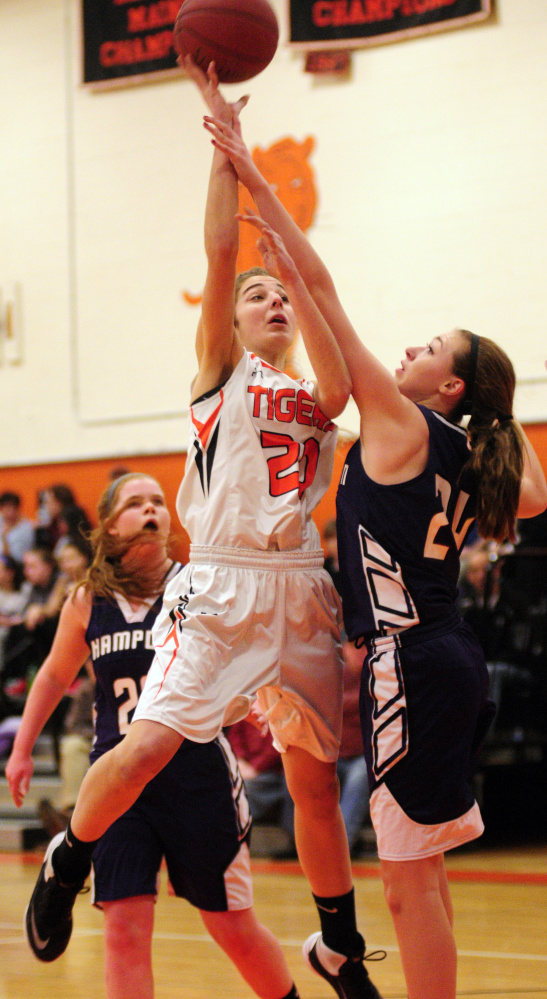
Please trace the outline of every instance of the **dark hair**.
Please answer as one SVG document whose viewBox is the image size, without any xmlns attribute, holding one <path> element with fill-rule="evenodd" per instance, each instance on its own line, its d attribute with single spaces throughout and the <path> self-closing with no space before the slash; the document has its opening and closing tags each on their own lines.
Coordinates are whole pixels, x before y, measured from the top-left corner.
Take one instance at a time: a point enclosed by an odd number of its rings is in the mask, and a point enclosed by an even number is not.
<svg viewBox="0 0 547 999">
<path fill-rule="evenodd" d="M 124 475 L 130 474 L 130 469 L 121 465 L 113 467 L 108 474 L 108 479 L 110 482 L 114 481 Z"/>
<path fill-rule="evenodd" d="M 52 548 L 48 546 L 38 544 L 33 546 L 25 552 L 23 556 L 30 554 L 37 554 L 45 564 L 49 565 L 53 568 L 55 568 L 57 563 Z"/>
<path fill-rule="evenodd" d="M 56 484 L 47 487 L 46 491 L 51 493 L 58 503 L 63 507 L 76 505 L 73 491 L 68 485 L 62 483 Z"/>
<path fill-rule="evenodd" d="M 72 537 L 80 536 L 82 538 L 88 537 L 90 531 L 92 526 L 84 510 L 75 504 L 71 504 L 63 508 L 58 518 L 65 523 L 67 528 L 67 534 Z"/>
<path fill-rule="evenodd" d="M 0 496 L 0 507 L 6 504 L 9 504 L 19 508 L 21 504 L 21 499 L 19 495 L 13 492 L 9 491 L 4 491 Z"/>
<path fill-rule="evenodd" d="M 59 554 L 61 554 L 65 547 L 73 547 L 86 558 L 88 565 L 91 564 L 93 557 L 93 550 L 90 541 L 84 536 L 80 534 L 75 534 L 69 533 L 65 539 L 65 543 Z"/>
<path fill-rule="evenodd" d="M 459 422 L 465 412 L 471 413 L 467 428 L 471 455 L 463 471 L 471 470 L 478 485 L 476 521 L 480 535 L 485 539 L 493 539 L 502 542 L 508 538 L 514 541 L 516 520 L 524 462 L 524 446 L 521 432 L 512 415 L 513 401 L 516 380 L 513 365 L 506 353 L 493 341 L 485 337 L 478 337 L 466 330 L 458 330 L 465 347 L 454 354 L 453 373 L 464 380 L 467 391 L 451 413 L 451 418 Z"/>
<path fill-rule="evenodd" d="M 13 586 L 15 591 L 19 591 L 24 580 L 24 576 L 22 564 L 9 555 L 1 554 L 0 557 L 0 561 L 8 571 L 13 574 Z"/>
</svg>

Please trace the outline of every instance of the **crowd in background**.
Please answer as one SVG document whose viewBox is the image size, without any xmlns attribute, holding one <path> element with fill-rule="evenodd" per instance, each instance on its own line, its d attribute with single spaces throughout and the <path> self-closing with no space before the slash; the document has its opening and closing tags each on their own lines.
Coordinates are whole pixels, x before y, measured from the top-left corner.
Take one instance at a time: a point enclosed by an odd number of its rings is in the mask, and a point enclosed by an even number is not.
<svg viewBox="0 0 547 999">
<path fill-rule="evenodd" d="M 476 634 L 484 652 L 490 676 L 491 694 L 496 704 L 496 716 L 488 737 L 489 743 L 524 748 L 531 745 L 542 747 L 547 741 L 547 512 L 536 517 L 518 522 L 518 536 L 514 545 L 499 545 L 476 538 L 466 546 L 462 554 L 458 604 L 461 614 Z"/>
<path fill-rule="evenodd" d="M 90 564 L 92 522 L 68 486 L 59 482 L 40 492 L 34 521 L 21 514 L 21 496 L 9 490 L 0 495 L 0 724 L 21 714 L 34 675 L 50 650 L 63 601 Z M 547 514 L 520 523 L 517 545 L 502 546 L 474 537 L 463 550 L 458 606 L 481 642 L 490 669 L 493 691 L 503 723 L 508 713 L 501 704 L 505 683 L 516 683 L 522 699 L 524 684 L 528 683 L 538 709 L 546 702 L 545 651 L 547 636 Z M 228 734 L 241 768 L 255 822 L 276 824 L 283 830 L 285 845 L 271 852 L 276 859 L 296 858 L 293 824 L 293 805 L 286 785 L 280 755 L 268 733 L 261 733 L 245 720 L 232 727 Z M 338 770 L 341 789 L 341 805 L 353 858 L 359 856 L 373 845 L 373 837 L 363 837 L 363 829 L 371 830 L 368 814 L 368 784 L 360 730 L 358 695 L 363 654 L 344 640 L 344 727 Z M 82 673 L 52 725 L 58 766 L 63 776 L 62 800 L 56 803 L 41 801 L 40 814 L 49 835 L 66 825 L 87 766 L 92 736 L 93 678 Z M 322 537 L 326 566 L 336 586 L 339 574 L 335 520 L 326 523 Z M 521 718 L 514 718 L 514 729 L 522 731 Z M 535 660 L 538 670 L 529 672 Z"/>
<path fill-rule="evenodd" d="M 62 605 L 72 587 L 81 579 L 91 559 L 90 534 L 93 526 L 68 485 L 55 484 L 39 493 L 35 521 L 21 516 L 21 498 L 15 491 L 0 494 L 0 535 L 2 542 L 0 566 L 0 719 L 20 715 L 36 672 L 50 650 Z M 286 845 L 274 854 L 280 859 L 296 857 L 293 824 L 293 806 L 286 784 L 279 752 L 273 744 L 269 732 L 262 734 L 247 722 L 232 727 L 229 736 L 245 780 L 254 821 L 279 824 L 286 834 Z M 71 694 L 71 704 L 64 702 L 52 724 L 58 765 L 63 777 L 62 800 L 54 804 L 48 800 L 41 801 L 39 812 L 50 836 L 66 825 L 86 769 L 92 734 L 92 678 L 81 675 Z M 367 847 L 360 834 L 368 815 L 368 790 L 360 729 L 358 695 L 362 655 L 344 642 L 345 664 L 344 733 L 339 764 L 342 808 L 354 857 Z M 339 576 L 335 521 L 329 521 L 324 530 L 325 565 L 336 584 Z"/>
<path fill-rule="evenodd" d="M 25 517 L 21 514 L 21 499 L 17 492 L 7 491 L 0 495 L 0 645 L 1 711 L 5 715 L 14 711 L 23 703 L 33 677 L 51 647 L 60 611 L 70 586 L 82 576 L 91 559 L 90 533 L 92 525 L 85 510 L 78 504 L 73 492 L 66 484 L 52 484 L 39 494 L 35 521 Z"/>
</svg>

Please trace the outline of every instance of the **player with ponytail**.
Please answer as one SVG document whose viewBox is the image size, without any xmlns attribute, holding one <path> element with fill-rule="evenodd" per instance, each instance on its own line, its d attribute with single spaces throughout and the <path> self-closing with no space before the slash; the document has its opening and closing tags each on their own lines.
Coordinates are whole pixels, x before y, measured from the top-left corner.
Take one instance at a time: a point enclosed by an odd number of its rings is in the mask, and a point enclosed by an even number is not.
<svg viewBox="0 0 547 999">
<path fill-rule="evenodd" d="M 370 811 L 376 834 L 385 894 L 397 934 L 409 999 L 455 999 L 457 962 L 452 910 L 443 853 L 480 835 L 484 826 L 469 781 L 475 756 L 491 721 L 494 707 L 488 696 L 488 673 L 480 645 L 456 609 L 459 554 L 475 521 L 484 538 L 514 538 L 515 518 L 534 516 L 547 507 L 547 487 L 540 463 L 513 416 L 514 370 L 503 350 L 490 340 L 461 329 L 439 334 L 427 346 L 408 347 L 398 369 L 392 375 L 365 345 L 345 314 L 328 270 L 259 172 L 242 139 L 238 120 L 231 127 L 215 116 L 204 120 L 216 147 L 227 155 L 267 223 L 281 236 L 317 306 L 337 339 L 349 372 L 360 417 L 360 438 L 348 452 L 337 495 L 337 527 L 344 620 L 349 639 L 364 651 L 361 697 L 363 736 L 371 792 Z M 464 414 L 471 414 L 467 429 L 458 424 Z"/>
<path fill-rule="evenodd" d="M 452 413 L 452 419 L 457 423 L 464 414 L 470 413 L 467 430 L 471 456 L 467 465 L 473 472 L 478 482 L 476 517 L 478 531 L 481 536 L 499 541 L 514 540 L 514 527 L 517 514 L 524 463 L 524 443 L 522 431 L 512 414 L 515 383 L 515 375 L 512 363 L 503 350 L 491 340 L 465 330 L 459 330 L 465 349 L 454 354 L 454 373 L 465 381 L 466 387 L 464 398 Z"/>
<path fill-rule="evenodd" d="M 241 775 L 227 739 L 223 735 L 203 745 L 185 740 L 166 767 L 148 784 L 132 807 L 110 827 L 94 848 L 92 901 L 104 913 L 105 993 L 107 999 L 153 999 L 152 936 L 160 865 L 165 860 L 173 893 L 198 908 L 208 932 L 229 957 L 259 999 L 299 999 L 280 944 L 257 917 L 253 904 L 248 840 L 251 822 Z M 170 518 L 161 486 L 153 477 L 140 473 L 128 473 L 116 479 L 104 492 L 98 504 L 99 523 L 92 535 L 93 561 L 82 581 L 64 605 L 51 652 L 40 669 L 29 693 L 6 773 L 13 799 L 19 806 L 28 790 L 33 770 L 32 750 L 37 737 L 83 664 L 91 655 L 95 677 L 95 734 L 91 754 L 91 772 L 110 748 L 123 742 L 154 654 L 150 639 L 166 584 L 177 577 L 182 567 L 169 556 Z M 70 910 L 79 888 L 63 889 L 71 904 L 63 910 L 61 937 L 41 937 L 28 908 L 25 925 L 28 942 L 39 961 L 54 961 L 68 944 L 72 928 Z M 44 865 L 51 881 L 51 852 L 65 837 L 61 831 L 50 843 Z"/>
</svg>

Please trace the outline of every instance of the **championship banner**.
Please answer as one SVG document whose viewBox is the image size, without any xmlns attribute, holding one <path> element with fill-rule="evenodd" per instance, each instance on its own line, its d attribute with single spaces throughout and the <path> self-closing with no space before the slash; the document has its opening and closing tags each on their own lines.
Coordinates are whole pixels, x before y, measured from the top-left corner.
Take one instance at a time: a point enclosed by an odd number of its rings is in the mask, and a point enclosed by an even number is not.
<svg viewBox="0 0 547 999">
<path fill-rule="evenodd" d="M 289 44 L 294 47 L 308 50 L 321 48 L 330 49 L 355 48 L 391 42 L 418 35 L 464 26 L 470 23 L 486 19 L 491 12 L 491 0 L 289 0 Z"/>
<path fill-rule="evenodd" d="M 83 43 L 83 83 L 97 86 L 118 85 L 122 83 L 139 82 L 142 78 L 174 75 L 176 71 L 176 53 L 173 46 L 173 28 L 182 0 L 156 0 L 156 2 L 138 3 L 133 0 L 83 0 L 82 15 Z"/>
</svg>

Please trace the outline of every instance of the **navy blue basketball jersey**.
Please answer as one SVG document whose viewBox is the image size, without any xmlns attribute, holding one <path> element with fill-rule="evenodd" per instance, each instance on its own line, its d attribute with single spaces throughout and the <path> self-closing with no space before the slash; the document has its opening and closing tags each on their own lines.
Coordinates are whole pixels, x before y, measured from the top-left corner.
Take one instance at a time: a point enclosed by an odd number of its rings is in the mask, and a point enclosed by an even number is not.
<svg viewBox="0 0 547 999">
<path fill-rule="evenodd" d="M 420 406 L 429 428 L 429 455 L 427 465 L 422 473 L 409 481 L 393 485 L 378 484 L 367 475 L 362 465 L 359 440 L 350 449 L 342 473 L 337 496 L 337 528 L 341 574 L 341 590 L 345 627 L 350 640 L 375 635 L 387 635 L 418 625 L 438 624 L 453 615 L 459 572 L 459 554 L 473 522 L 476 502 L 476 488 L 470 475 L 460 475 L 469 457 L 466 431 L 435 412 Z"/>
<path fill-rule="evenodd" d="M 93 597 L 91 614 L 85 637 L 90 649 L 96 678 L 95 699 L 96 718 L 95 723 L 95 734 L 90 758 L 92 762 L 119 742 L 127 732 L 143 685 L 154 655 L 152 640 L 152 628 L 161 607 L 162 594 L 153 602 L 144 602 L 135 613 L 123 597 L 119 597 L 115 603 L 100 597 Z M 174 563 L 166 580 L 171 580 L 182 567 L 180 563 Z"/>
</svg>

